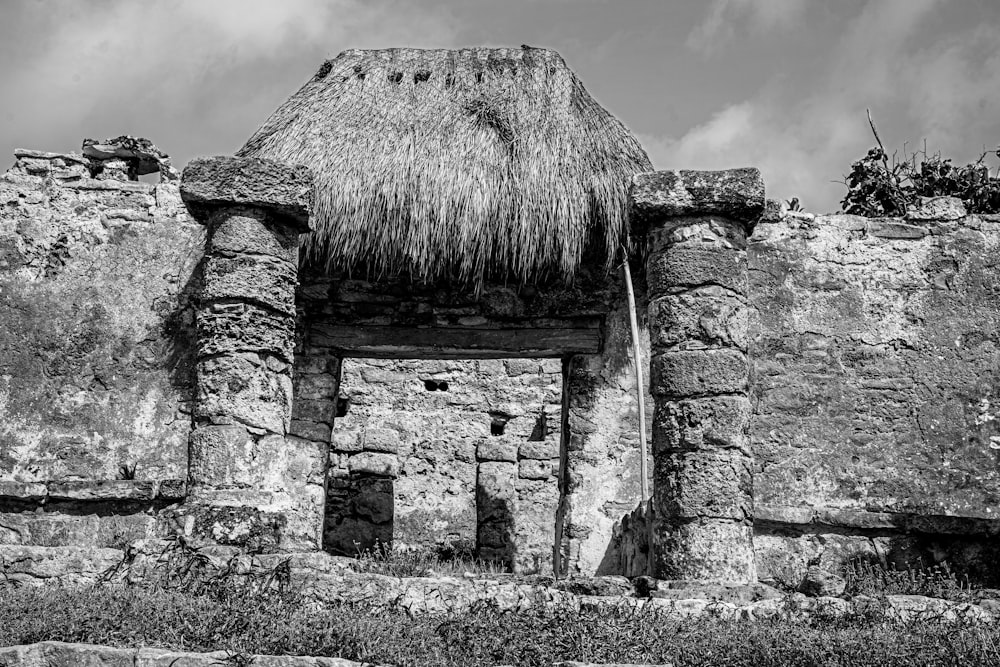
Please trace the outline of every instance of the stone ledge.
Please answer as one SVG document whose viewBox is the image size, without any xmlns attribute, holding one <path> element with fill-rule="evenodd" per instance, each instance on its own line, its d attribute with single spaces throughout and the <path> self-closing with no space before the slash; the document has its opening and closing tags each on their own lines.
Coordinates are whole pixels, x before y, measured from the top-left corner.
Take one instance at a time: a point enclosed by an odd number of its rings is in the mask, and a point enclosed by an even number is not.
<svg viewBox="0 0 1000 667">
<path fill-rule="evenodd" d="M 180 189 L 182 199 L 196 217 L 203 220 L 214 210 L 235 206 L 252 206 L 272 211 L 284 217 L 301 233 L 310 231 L 309 221 L 313 200 L 313 179 L 311 169 L 302 165 L 293 165 L 274 160 L 217 156 L 192 160 L 183 170 Z"/>
<path fill-rule="evenodd" d="M 935 534 L 995 536 L 1000 535 L 1000 518 L 996 519 L 897 512 L 884 512 L 827 508 L 756 505 L 754 512 L 756 522 L 781 525 L 843 528 L 859 530 L 889 530 Z"/>
<path fill-rule="evenodd" d="M 158 648 L 126 649 L 97 645 L 51 641 L 44 641 L 33 644 L 0 648 L 0 665 L 7 667 L 34 667 L 38 665 L 100 665 L 119 667 L 167 667 L 171 666 L 196 667 L 210 667 L 233 664 L 231 654 L 225 651 L 202 653 L 175 651 Z M 370 667 L 378 666 L 340 658 L 292 656 L 253 655 L 251 664 L 272 667 L 362 667 L 366 664 Z"/>
<path fill-rule="evenodd" d="M 633 179 L 630 194 L 633 225 L 638 225 L 640 231 L 673 217 L 700 215 L 719 215 L 745 223 L 749 231 L 764 212 L 765 201 L 763 180 L 757 168 L 742 168 L 719 171 L 661 171 L 638 174 Z"/>
<path fill-rule="evenodd" d="M 0 500 L 15 500 L 41 502 L 49 500 L 102 501 L 113 500 L 152 501 L 180 501 L 187 496 L 186 481 L 178 479 L 161 480 L 98 480 L 30 482 L 0 481 Z"/>
<path fill-rule="evenodd" d="M 99 180 L 88 178 L 80 178 L 80 179 L 63 183 L 63 187 L 80 190 L 111 191 L 118 191 L 131 192 L 145 194 L 153 194 L 157 185 L 140 181 L 123 181 L 111 179 L 105 180 Z"/>
</svg>

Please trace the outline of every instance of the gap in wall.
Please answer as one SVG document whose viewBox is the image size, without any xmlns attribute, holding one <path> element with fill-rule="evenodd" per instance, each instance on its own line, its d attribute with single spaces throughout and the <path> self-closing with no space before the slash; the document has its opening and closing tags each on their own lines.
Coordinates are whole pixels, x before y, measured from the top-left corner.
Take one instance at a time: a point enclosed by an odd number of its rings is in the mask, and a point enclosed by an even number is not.
<svg viewBox="0 0 1000 667">
<path fill-rule="evenodd" d="M 323 545 L 330 552 L 352 556 L 378 545 L 487 559 L 521 573 L 551 572 L 559 491 L 558 481 L 562 420 L 562 363 L 557 359 L 419 360 L 345 359 L 342 366 L 339 401 L 350 408 L 334 420 Z"/>
</svg>

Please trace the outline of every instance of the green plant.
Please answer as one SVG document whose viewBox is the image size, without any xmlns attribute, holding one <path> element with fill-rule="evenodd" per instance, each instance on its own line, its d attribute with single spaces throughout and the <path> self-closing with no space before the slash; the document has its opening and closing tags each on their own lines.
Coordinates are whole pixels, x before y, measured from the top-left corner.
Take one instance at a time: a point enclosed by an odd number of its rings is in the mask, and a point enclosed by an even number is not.
<svg viewBox="0 0 1000 667">
<path fill-rule="evenodd" d="M 974 596 L 968 577 L 954 573 L 946 563 L 927 567 L 916 565 L 909 565 L 904 569 L 891 568 L 867 559 L 855 559 L 847 565 L 844 572 L 846 584 L 845 593 L 850 596 L 857 595 L 877 596 L 892 595 L 921 595 L 960 601 L 971 601 Z"/>
<path fill-rule="evenodd" d="M 868 217 L 903 216 L 908 208 L 917 204 L 920 197 L 951 196 L 961 199 L 970 213 L 1000 213 L 1000 167 L 993 177 L 985 160 L 990 154 L 1000 158 L 1000 147 L 994 151 L 983 151 L 976 161 L 961 167 L 953 166 L 951 160 L 942 157 L 940 153 L 930 154 L 925 150 L 907 155 L 904 147 L 904 157 L 899 161 L 894 153 L 890 160 L 869 113 L 869 123 L 878 145 L 870 149 L 865 157 L 853 163 L 851 169 L 844 182 L 848 190 L 841 203 L 844 212 Z M 921 158 L 918 166 L 918 154 Z"/>
<path fill-rule="evenodd" d="M 477 558 L 474 554 L 474 548 L 469 545 L 457 543 L 434 549 L 424 547 L 412 548 L 396 548 L 388 543 L 377 541 L 372 547 L 365 549 L 358 548 L 357 556 L 351 567 L 355 572 L 380 574 L 399 577 L 409 577 L 439 575 L 461 575 L 467 573 L 494 575 L 502 574 L 508 571 L 503 563 Z"/>
</svg>

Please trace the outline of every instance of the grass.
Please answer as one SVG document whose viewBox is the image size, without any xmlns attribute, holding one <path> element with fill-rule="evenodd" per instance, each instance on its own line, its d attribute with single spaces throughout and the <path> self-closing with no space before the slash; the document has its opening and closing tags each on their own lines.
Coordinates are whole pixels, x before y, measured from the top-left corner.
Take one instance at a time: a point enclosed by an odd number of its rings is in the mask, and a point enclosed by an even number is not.
<svg viewBox="0 0 1000 667">
<path fill-rule="evenodd" d="M 909 565 L 904 569 L 891 568 L 864 560 L 857 560 L 850 563 L 844 570 L 846 586 L 845 593 L 848 597 L 856 595 L 876 596 L 881 595 L 921 595 L 958 601 L 972 602 L 980 595 L 971 587 L 968 576 L 956 574 L 948 567 L 947 563 L 926 567 Z"/>
<path fill-rule="evenodd" d="M 509 573 L 509 569 L 504 563 L 476 558 L 474 546 L 459 543 L 435 550 L 426 548 L 399 549 L 387 543 L 377 542 L 374 546 L 368 549 L 359 549 L 356 559 L 351 565 L 351 569 L 360 573 L 369 573 L 400 577 L 445 576 L 462 576 L 468 574 L 492 576 Z"/>
<path fill-rule="evenodd" d="M 91 643 L 125 647 L 155 646 L 194 651 L 225 650 L 237 656 L 251 653 L 329 656 L 404 666 L 514 665 L 539 666 L 570 659 L 595 662 L 656 663 L 672 662 L 678 666 L 805 666 L 1000 665 L 1000 627 L 930 621 L 892 623 L 868 616 L 810 622 L 771 621 L 743 622 L 709 618 L 670 621 L 644 612 L 583 612 L 562 608 L 514 614 L 485 606 L 454 617 L 410 617 L 401 611 L 381 610 L 358 604 L 320 604 L 305 600 L 295 592 L 218 586 L 196 593 L 182 589 L 125 587 L 109 584 L 86 588 L 35 587 L 0 587 L 0 646 L 51 640 Z"/>
</svg>

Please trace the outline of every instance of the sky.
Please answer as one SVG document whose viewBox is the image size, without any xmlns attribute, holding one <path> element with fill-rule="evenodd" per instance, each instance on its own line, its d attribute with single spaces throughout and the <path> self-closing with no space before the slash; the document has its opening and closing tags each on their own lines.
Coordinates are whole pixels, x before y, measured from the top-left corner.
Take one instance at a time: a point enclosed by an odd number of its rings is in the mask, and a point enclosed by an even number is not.
<svg viewBox="0 0 1000 667">
<path fill-rule="evenodd" d="M 1000 143 L 1000 0 L 347 0 L 0 0 L 0 169 L 16 147 L 63 152 L 80 149 L 82 140 L 130 134 L 150 138 L 180 167 L 195 156 L 234 153 L 277 106 L 307 81 L 325 60 L 348 48 L 503 46 L 527 45 L 557 49 L 596 99 L 635 133 L 658 169 L 718 169 L 755 165 L 762 170 L 769 198 L 798 197 L 807 211 L 835 212 L 845 191 L 842 178 L 874 142 L 865 112 L 869 107 L 888 151 L 937 151 L 963 165 Z"/>
</svg>

